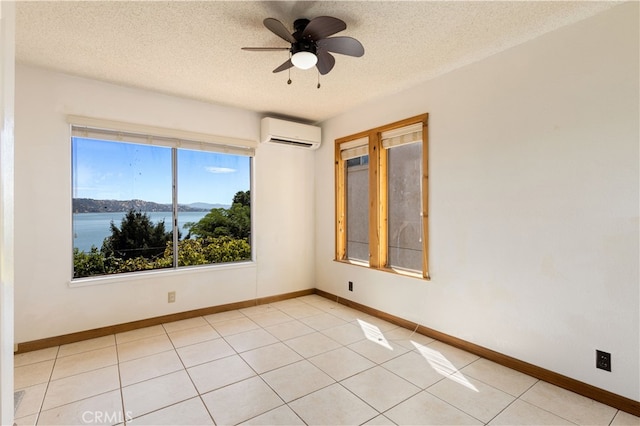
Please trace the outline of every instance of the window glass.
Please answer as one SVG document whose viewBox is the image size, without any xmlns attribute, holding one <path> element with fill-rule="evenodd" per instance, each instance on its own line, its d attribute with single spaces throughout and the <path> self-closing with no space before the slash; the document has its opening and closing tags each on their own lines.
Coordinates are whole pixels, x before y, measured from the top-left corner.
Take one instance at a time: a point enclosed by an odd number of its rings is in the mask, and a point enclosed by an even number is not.
<svg viewBox="0 0 640 426">
<path fill-rule="evenodd" d="M 418 271 L 422 271 L 422 258 L 423 242 L 421 213 L 422 209 L 422 191 L 421 186 L 422 164 L 422 143 L 412 143 L 394 147 L 387 150 L 388 176 L 388 263 L 391 267 Z"/>
<path fill-rule="evenodd" d="M 79 138 L 72 138 L 73 176 L 73 220 L 74 278 L 120 272 L 129 272 L 170 267 L 173 260 L 162 261 L 167 244 L 172 241 L 172 199 L 171 148 Z"/>
<path fill-rule="evenodd" d="M 178 152 L 177 168 L 178 172 L 178 221 L 182 238 L 178 248 L 178 266 L 188 266 L 246 260 L 251 260 L 251 236 L 250 173 L 251 157 L 181 149 Z"/>
<path fill-rule="evenodd" d="M 72 137 L 73 251 L 73 277 L 77 278 L 167 268 L 251 260 L 251 220 L 250 203 L 251 157 L 144 144 Z"/>
<path fill-rule="evenodd" d="M 347 259 L 369 262 L 369 174 L 368 155 L 359 157 L 353 158 L 346 161 L 346 183 L 347 205 L 346 209 L 347 225 Z"/>
</svg>

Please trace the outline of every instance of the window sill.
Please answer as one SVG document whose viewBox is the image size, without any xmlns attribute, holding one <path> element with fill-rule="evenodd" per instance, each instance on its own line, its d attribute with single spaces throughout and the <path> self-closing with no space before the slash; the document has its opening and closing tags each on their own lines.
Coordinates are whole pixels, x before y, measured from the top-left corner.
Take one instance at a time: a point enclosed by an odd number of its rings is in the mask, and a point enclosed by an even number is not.
<svg viewBox="0 0 640 426">
<path fill-rule="evenodd" d="M 378 268 L 372 267 L 366 262 L 360 261 L 346 260 L 342 260 L 334 259 L 335 262 L 352 265 L 355 266 L 362 267 L 376 271 L 380 271 L 394 274 L 423 280 L 428 281 L 431 279 L 429 275 L 427 277 L 423 277 L 421 273 L 394 268 L 384 267 Z"/>
<path fill-rule="evenodd" d="M 98 285 L 111 284 L 117 284 L 134 281 L 143 280 L 159 277 L 184 276 L 185 274 L 202 273 L 217 271 L 237 269 L 248 269 L 256 267 L 256 261 L 246 261 L 242 262 L 185 267 L 177 269 L 170 268 L 136 272 L 115 274 L 73 279 L 68 284 L 70 288 L 79 288 Z"/>
</svg>

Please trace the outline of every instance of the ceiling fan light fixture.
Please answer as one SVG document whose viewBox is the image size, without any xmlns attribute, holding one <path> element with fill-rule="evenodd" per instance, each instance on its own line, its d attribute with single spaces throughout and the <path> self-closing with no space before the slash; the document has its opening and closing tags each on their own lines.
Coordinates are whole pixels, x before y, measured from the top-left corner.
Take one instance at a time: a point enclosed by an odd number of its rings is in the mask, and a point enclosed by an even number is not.
<svg viewBox="0 0 640 426">
<path fill-rule="evenodd" d="M 305 51 L 300 51 L 293 54 L 291 58 L 291 61 L 294 66 L 300 69 L 306 70 L 311 68 L 317 64 L 318 58 L 314 53 Z"/>
<path fill-rule="evenodd" d="M 290 56 L 286 61 L 271 72 L 276 73 L 296 67 L 305 71 L 316 66 L 319 74 L 324 75 L 331 71 L 335 64 L 335 59 L 331 53 L 336 53 L 349 56 L 358 57 L 364 55 L 364 49 L 361 43 L 354 38 L 345 36 L 329 37 L 346 29 L 346 23 L 340 19 L 328 16 L 319 16 L 311 20 L 305 19 L 298 19 L 294 21 L 295 32 L 291 34 L 285 25 L 281 22 L 274 18 L 265 18 L 263 23 L 267 29 L 280 38 L 290 43 L 290 48 L 262 47 L 243 47 L 242 50 L 265 51 L 289 50 Z"/>
</svg>

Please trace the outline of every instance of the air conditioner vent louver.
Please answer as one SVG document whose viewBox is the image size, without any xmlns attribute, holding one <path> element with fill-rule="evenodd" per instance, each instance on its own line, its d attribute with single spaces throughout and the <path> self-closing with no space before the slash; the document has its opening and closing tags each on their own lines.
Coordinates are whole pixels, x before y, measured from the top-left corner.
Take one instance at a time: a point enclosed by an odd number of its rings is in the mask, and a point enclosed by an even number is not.
<svg viewBox="0 0 640 426">
<path fill-rule="evenodd" d="M 261 120 L 261 143 L 268 143 L 284 144 L 305 149 L 315 149 L 319 148 L 321 140 L 321 132 L 320 127 L 267 117 Z"/>
<path fill-rule="evenodd" d="M 313 144 L 312 143 L 298 142 L 290 140 L 272 138 L 269 142 L 276 143 L 286 144 L 296 146 L 304 147 L 309 148 L 313 148 Z"/>
</svg>

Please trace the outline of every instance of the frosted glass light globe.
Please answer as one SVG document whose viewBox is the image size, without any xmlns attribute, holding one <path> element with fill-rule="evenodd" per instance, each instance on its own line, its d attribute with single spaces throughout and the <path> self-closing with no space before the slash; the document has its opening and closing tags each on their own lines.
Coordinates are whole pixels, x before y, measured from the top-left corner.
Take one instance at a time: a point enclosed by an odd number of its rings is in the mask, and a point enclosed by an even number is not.
<svg viewBox="0 0 640 426">
<path fill-rule="evenodd" d="M 295 67 L 299 68 L 304 70 L 309 69 L 316 65 L 317 61 L 316 55 L 310 52 L 301 51 L 296 53 L 291 57 L 291 61 Z"/>
</svg>

